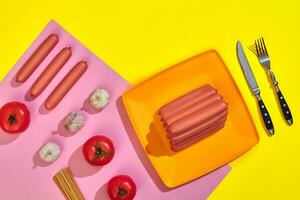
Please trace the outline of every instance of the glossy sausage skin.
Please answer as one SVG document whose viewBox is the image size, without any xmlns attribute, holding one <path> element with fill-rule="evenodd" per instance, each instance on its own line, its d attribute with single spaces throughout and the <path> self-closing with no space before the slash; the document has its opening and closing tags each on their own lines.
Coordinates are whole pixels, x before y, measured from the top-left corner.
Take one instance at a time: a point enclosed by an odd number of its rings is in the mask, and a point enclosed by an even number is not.
<svg viewBox="0 0 300 200">
<path fill-rule="evenodd" d="M 225 110 L 227 109 L 227 104 L 222 100 L 224 99 L 219 99 L 221 100 L 216 101 L 199 111 L 195 112 L 190 115 L 179 120 L 175 122 L 170 126 L 167 129 L 171 136 L 172 135 L 178 135 L 197 126 L 197 124 L 200 124 L 220 114 Z"/>
<path fill-rule="evenodd" d="M 40 75 L 31 88 L 30 93 L 32 97 L 36 97 L 42 93 L 43 91 L 48 85 L 56 75 L 61 69 L 67 61 L 68 61 L 72 54 L 71 48 L 69 47 L 62 49 L 55 57 L 46 68 L 41 75 Z"/>
<path fill-rule="evenodd" d="M 16 76 L 16 82 L 23 83 L 28 79 L 40 64 L 51 51 L 56 45 L 58 42 L 58 36 L 54 34 L 51 34 L 46 38 L 34 52 L 24 64 L 18 72 Z"/>
<path fill-rule="evenodd" d="M 209 135 L 218 131 L 223 128 L 225 124 L 223 123 L 221 123 L 216 126 L 211 127 L 204 132 L 200 135 L 196 135 L 186 140 L 182 143 L 174 145 L 171 145 L 171 149 L 174 151 L 179 151 L 197 142 L 203 138 Z"/>
<path fill-rule="evenodd" d="M 214 94 L 200 101 L 189 106 L 184 109 L 178 111 L 171 114 L 167 117 L 165 119 L 165 123 L 169 125 L 170 125 L 178 120 L 190 115 L 195 112 L 200 110 L 204 108 L 210 104 L 219 100 L 223 98 L 215 92 Z"/>
<path fill-rule="evenodd" d="M 203 123 L 196 126 L 196 127 L 185 132 L 184 133 L 177 136 L 173 137 L 170 138 L 172 144 L 176 144 L 182 142 L 191 137 L 198 134 L 199 135 L 203 135 L 203 134 L 208 128 L 216 125 L 222 123 L 224 123 L 227 117 L 227 110 L 225 110 L 219 115 Z"/>
<path fill-rule="evenodd" d="M 205 85 L 172 101 L 159 109 L 159 114 L 164 127 L 166 130 L 171 149 L 174 151 L 178 151 L 183 149 L 214 133 L 224 127 L 228 112 L 228 104 L 224 101 L 222 96 L 218 94 L 216 89 L 209 85 Z"/>
<path fill-rule="evenodd" d="M 209 85 L 205 85 L 192 91 L 176 99 L 162 107 L 159 111 L 160 114 L 163 120 L 164 119 L 169 115 L 173 113 L 186 108 L 186 107 L 191 105 L 202 100 L 216 92 L 216 90 Z"/>
<path fill-rule="evenodd" d="M 46 109 L 51 110 L 57 106 L 57 105 L 70 90 L 74 85 L 77 82 L 87 69 L 88 67 L 87 63 L 84 61 L 80 61 L 75 65 L 63 79 L 53 91 L 50 95 L 45 102 L 45 107 Z"/>
</svg>

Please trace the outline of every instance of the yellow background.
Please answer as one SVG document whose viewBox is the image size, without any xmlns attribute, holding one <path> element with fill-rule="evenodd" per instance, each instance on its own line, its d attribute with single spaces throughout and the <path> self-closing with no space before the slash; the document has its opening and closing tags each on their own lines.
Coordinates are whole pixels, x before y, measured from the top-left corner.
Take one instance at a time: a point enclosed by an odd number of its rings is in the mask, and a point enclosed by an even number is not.
<svg viewBox="0 0 300 200">
<path fill-rule="evenodd" d="M 264 1 L 260 0 L 242 1 L 227 0 L 213 1 L 188 0 L 182 1 L 171 0 L 103 1 L 83 1 L 79 3 L 70 0 L 50 1 L 5 1 L 0 3 L 0 45 L 0 77 L 2 78 L 20 57 L 34 40 L 50 19 L 54 19 L 130 82 L 136 84 L 146 78 L 177 62 L 204 51 L 213 48 L 219 51 L 237 83 L 248 105 L 260 135 L 260 143 L 248 153 L 231 163 L 233 170 L 209 198 L 213 199 L 300 199 L 300 132 L 299 128 L 300 76 L 300 56 L 298 48 L 300 47 L 300 4 L 297 0 L 291 1 Z M 275 127 L 276 135 L 271 138 L 267 138 L 260 120 L 255 100 L 249 91 L 236 57 L 235 46 L 236 42 L 239 38 L 245 46 L 252 44 L 255 38 L 264 36 L 271 58 L 275 74 L 292 111 L 295 123 L 292 127 L 287 126 L 281 116 L 272 91 L 263 70 L 252 52 L 246 50 L 249 60 L 262 92 L 262 96 L 272 117 Z"/>
</svg>

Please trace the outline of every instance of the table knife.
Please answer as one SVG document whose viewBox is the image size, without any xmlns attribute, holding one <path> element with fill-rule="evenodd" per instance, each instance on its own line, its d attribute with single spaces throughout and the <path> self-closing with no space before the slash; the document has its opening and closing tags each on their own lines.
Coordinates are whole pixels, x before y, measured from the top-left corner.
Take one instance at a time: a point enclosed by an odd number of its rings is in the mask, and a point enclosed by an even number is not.
<svg viewBox="0 0 300 200">
<path fill-rule="evenodd" d="M 255 96 L 258 102 L 259 108 L 260 108 L 260 112 L 262 116 L 265 126 L 270 135 L 274 135 L 274 129 L 272 121 L 267 109 L 260 95 L 260 90 L 253 73 L 250 66 L 243 49 L 242 45 L 240 41 L 238 41 L 236 46 L 237 50 L 237 56 L 240 64 L 243 71 L 248 84 L 252 92 Z"/>
</svg>

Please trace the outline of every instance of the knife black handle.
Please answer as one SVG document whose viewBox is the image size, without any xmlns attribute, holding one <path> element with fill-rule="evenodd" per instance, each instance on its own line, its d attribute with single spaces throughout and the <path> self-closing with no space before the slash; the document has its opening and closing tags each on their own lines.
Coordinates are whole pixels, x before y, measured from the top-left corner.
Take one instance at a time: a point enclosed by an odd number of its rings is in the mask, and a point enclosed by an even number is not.
<svg viewBox="0 0 300 200">
<path fill-rule="evenodd" d="M 287 103 L 284 97 L 279 88 L 277 90 L 278 101 L 279 100 L 282 112 L 283 112 L 283 114 L 289 125 L 292 125 L 293 124 L 293 120 L 291 112 Z"/>
<path fill-rule="evenodd" d="M 274 129 L 272 121 L 268 111 L 262 99 L 260 98 L 259 97 L 258 102 L 259 106 L 262 117 L 264 121 L 265 126 L 270 134 L 273 135 L 274 135 Z"/>
</svg>

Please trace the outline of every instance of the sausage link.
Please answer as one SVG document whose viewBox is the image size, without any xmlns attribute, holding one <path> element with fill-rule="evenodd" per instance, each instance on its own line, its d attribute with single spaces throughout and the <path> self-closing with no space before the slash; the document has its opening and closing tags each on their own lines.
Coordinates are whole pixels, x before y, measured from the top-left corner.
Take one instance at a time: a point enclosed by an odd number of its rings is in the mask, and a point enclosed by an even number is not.
<svg viewBox="0 0 300 200">
<path fill-rule="evenodd" d="M 227 110 L 227 104 L 222 100 L 224 99 L 221 99 L 215 102 L 214 102 L 201 110 L 195 112 L 190 115 L 183 118 L 173 123 L 167 130 L 170 135 L 175 136 L 181 134 L 186 131 L 196 127 L 198 125 L 196 124 L 201 124 L 210 119 L 220 114 L 225 110 Z"/>
<path fill-rule="evenodd" d="M 80 61 L 75 65 L 63 79 L 53 91 L 49 96 L 45 102 L 45 108 L 49 110 L 51 110 L 57 106 L 57 105 L 70 90 L 74 85 L 77 82 L 87 69 L 88 67 L 87 63 L 84 61 Z"/>
<path fill-rule="evenodd" d="M 225 123 L 221 123 L 216 126 L 213 126 L 209 128 L 204 132 L 200 135 L 196 135 L 188 139 L 182 143 L 174 145 L 171 144 L 171 149 L 174 151 L 179 151 L 191 145 L 196 143 L 203 138 L 209 135 L 218 131 L 224 127 Z"/>
<path fill-rule="evenodd" d="M 34 52 L 24 64 L 18 72 L 16 76 L 16 82 L 23 83 L 28 79 L 40 64 L 51 51 L 56 45 L 58 42 L 58 36 L 54 34 L 52 34 L 48 36 Z"/>
<path fill-rule="evenodd" d="M 216 90 L 209 85 L 205 85 L 176 99 L 167 104 L 160 109 L 159 112 L 160 115 L 163 120 L 167 118 L 174 113 L 179 112 L 182 110 L 186 109 L 187 107 L 192 105 L 203 100 L 208 97 L 214 94 L 216 94 Z"/>
<path fill-rule="evenodd" d="M 70 47 L 66 47 L 60 51 L 50 63 L 43 72 L 38 78 L 32 86 L 30 92 L 30 93 L 32 97 L 36 97 L 41 94 L 48 85 L 52 80 L 65 64 L 68 61 L 72 54 L 71 48 Z"/>
<path fill-rule="evenodd" d="M 204 132 L 210 127 L 218 124 L 221 122 L 223 122 L 224 123 L 227 117 L 227 110 L 224 111 L 219 115 L 201 124 L 200 124 L 194 128 L 187 131 L 177 136 L 170 138 L 172 144 L 175 144 L 180 143 L 189 138 L 194 136 L 195 135 L 200 134 L 198 135 L 203 135 Z"/>
<path fill-rule="evenodd" d="M 215 93 L 214 94 L 204 99 L 203 100 L 193 104 L 184 109 L 178 111 L 171 114 L 165 119 L 165 123 L 169 125 L 170 127 L 170 125 L 178 120 L 190 115 L 195 112 L 196 112 L 217 101 L 223 98 L 219 95 L 220 94 Z"/>
</svg>

